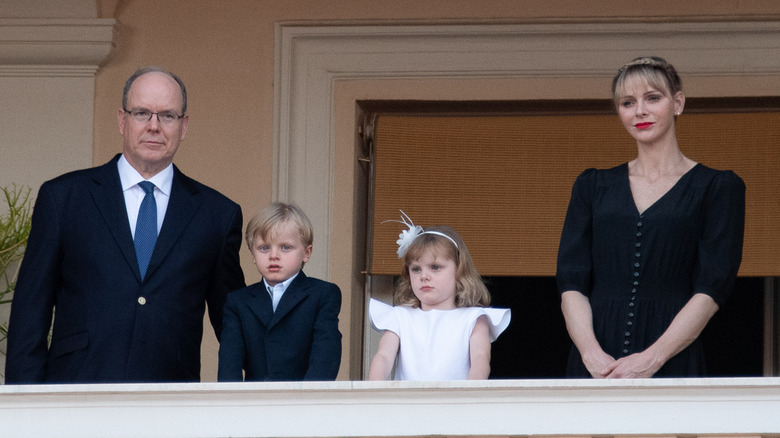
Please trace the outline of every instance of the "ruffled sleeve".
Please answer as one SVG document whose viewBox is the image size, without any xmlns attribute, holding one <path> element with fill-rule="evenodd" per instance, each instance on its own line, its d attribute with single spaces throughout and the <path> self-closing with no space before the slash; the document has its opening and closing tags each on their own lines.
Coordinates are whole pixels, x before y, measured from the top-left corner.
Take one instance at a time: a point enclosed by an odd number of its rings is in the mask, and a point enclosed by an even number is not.
<svg viewBox="0 0 780 438">
<path fill-rule="evenodd" d="M 369 314 L 371 323 L 375 330 L 382 332 L 388 330 L 400 335 L 400 330 L 399 322 L 393 307 L 378 300 L 371 298 L 369 305 Z"/>
<path fill-rule="evenodd" d="M 511 309 L 499 308 L 482 308 L 482 314 L 487 315 L 490 323 L 490 343 L 494 342 L 498 337 L 509 325 L 511 318 Z"/>
</svg>

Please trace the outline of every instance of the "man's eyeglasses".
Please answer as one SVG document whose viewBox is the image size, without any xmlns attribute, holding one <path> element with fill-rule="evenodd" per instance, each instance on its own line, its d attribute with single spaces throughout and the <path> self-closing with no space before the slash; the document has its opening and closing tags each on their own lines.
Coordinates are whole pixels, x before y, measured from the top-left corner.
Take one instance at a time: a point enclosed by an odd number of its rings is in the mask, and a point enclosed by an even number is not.
<svg viewBox="0 0 780 438">
<path fill-rule="evenodd" d="M 131 110 L 123 109 L 124 112 L 131 115 L 137 122 L 146 122 L 150 121 L 153 115 L 156 115 L 159 123 L 167 125 L 171 124 L 184 117 L 186 115 L 179 115 L 170 111 L 154 112 L 144 109 L 135 109 Z"/>
</svg>

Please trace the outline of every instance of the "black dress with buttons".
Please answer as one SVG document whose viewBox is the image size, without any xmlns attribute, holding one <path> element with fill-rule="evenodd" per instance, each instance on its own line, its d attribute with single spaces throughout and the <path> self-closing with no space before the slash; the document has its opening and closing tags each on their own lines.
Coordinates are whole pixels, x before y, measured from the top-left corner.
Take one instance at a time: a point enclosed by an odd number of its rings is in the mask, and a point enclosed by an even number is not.
<svg viewBox="0 0 780 438">
<path fill-rule="evenodd" d="M 608 170 L 587 169 L 575 181 L 561 238 L 558 256 L 557 281 L 559 292 L 575 290 L 589 297 L 593 315 L 594 332 L 604 352 L 616 358 L 643 351 L 662 335 L 677 314 L 695 293 L 708 294 L 721 307 L 732 290 L 741 259 L 744 229 L 745 187 L 741 178 L 731 171 L 718 171 L 699 164 L 683 175 L 671 189 L 642 213 L 637 210 L 630 188 L 627 163 Z M 701 343 L 697 340 L 665 364 L 655 375 L 671 377 L 704 376 L 706 371 Z M 572 346 L 566 374 L 571 377 L 590 377 L 578 351 Z"/>
</svg>

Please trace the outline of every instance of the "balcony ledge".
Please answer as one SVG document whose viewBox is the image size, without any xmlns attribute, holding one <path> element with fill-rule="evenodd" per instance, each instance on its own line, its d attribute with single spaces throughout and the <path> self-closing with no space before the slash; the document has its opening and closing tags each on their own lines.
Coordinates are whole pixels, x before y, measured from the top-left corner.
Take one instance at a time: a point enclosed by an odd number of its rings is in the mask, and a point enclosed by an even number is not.
<svg viewBox="0 0 780 438">
<path fill-rule="evenodd" d="M 113 436 L 156 437 L 250 437 L 416 436 L 437 435 L 457 436 L 578 435 L 737 435 L 766 436 L 780 434 L 780 378 L 732 378 L 724 379 L 646 379 L 615 381 L 597 380 L 498 380 L 467 382 L 367 382 L 355 381 L 319 382 L 62 385 L 28 385 L 0 387 L 0 422 L 4 436 L 109 437 Z"/>
</svg>

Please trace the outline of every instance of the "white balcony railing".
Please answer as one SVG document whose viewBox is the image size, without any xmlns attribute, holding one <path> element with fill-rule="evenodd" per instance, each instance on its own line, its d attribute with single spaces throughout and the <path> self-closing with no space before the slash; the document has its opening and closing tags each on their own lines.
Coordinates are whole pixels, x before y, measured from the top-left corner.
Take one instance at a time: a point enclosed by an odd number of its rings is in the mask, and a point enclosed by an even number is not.
<svg viewBox="0 0 780 438">
<path fill-rule="evenodd" d="M 740 378 L 732 379 L 652 379 L 619 381 L 591 380 L 500 380 L 469 382 L 384 382 L 232 383 L 0 386 L 0 436 L 5 437 L 227 437 L 425 436 L 430 435 L 463 436 L 573 435 L 582 436 L 714 435 L 769 436 L 780 434 L 780 378 Z"/>
</svg>

